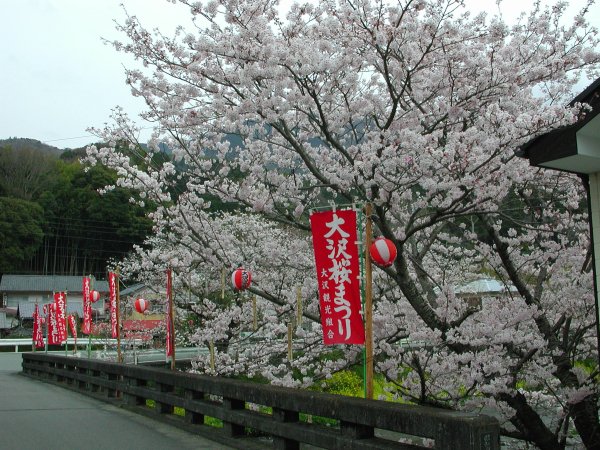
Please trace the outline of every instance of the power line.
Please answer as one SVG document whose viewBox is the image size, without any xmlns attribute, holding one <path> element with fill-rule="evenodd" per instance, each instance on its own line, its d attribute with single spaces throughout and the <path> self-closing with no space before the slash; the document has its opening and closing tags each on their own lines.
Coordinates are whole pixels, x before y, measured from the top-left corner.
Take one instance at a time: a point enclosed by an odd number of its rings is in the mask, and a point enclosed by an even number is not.
<svg viewBox="0 0 600 450">
<path fill-rule="evenodd" d="M 87 136 L 83 136 L 64 138 L 56 139 L 41 141 L 43 143 L 47 143 L 54 142 L 71 140 L 80 139 L 91 137 L 97 137 L 93 135 L 85 135 Z"/>
<path fill-rule="evenodd" d="M 39 142 L 46 143 L 55 142 L 71 140 L 87 138 L 98 138 L 97 136 L 93 135 L 86 135 L 82 136 L 72 137 L 45 140 Z M 141 130 L 139 131 L 144 130 L 154 129 L 154 127 L 143 127 L 138 129 Z"/>
</svg>

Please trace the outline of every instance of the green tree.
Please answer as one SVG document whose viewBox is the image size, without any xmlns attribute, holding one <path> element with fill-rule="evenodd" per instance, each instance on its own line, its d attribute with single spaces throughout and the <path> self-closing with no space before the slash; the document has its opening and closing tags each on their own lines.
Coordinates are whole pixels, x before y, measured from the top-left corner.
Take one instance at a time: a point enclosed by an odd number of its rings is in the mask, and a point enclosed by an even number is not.
<svg viewBox="0 0 600 450">
<path fill-rule="evenodd" d="M 36 148 L 24 147 L 17 150 L 10 147 L 0 147 L 0 192 L 7 196 L 28 200 L 36 200 L 41 193 L 45 190 L 53 176 L 57 156 Z"/>
<path fill-rule="evenodd" d="M 40 202 L 44 208 L 47 226 L 44 246 L 36 257 L 37 270 L 46 273 L 67 273 L 71 274 L 92 273 L 102 277 L 105 272 L 107 263 L 111 258 L 120 258 L 132 249 L 132 245 L 141 243 L 151 228 L 151 222 L 144 216 L 149 208 L 130 203 L 131 192 L 119 187 L 104 194 L 99 193 L 99 189 L 115 183 L 116 177 L 114 171 L 98 166 L 85 170 L 77 159 L 62 158 L 57 163 L 57 177 L 40 198 Z"/>
<path fill-rule="evenodd" d="M 36 203 L 15 198 L 0 197 L 0 209 L 2 213 L 0 217 L 0 273 L 19 271 L 22 267 L 35 253 L 41 246 L 43 239 L 43 209 Z"/>
</svg>

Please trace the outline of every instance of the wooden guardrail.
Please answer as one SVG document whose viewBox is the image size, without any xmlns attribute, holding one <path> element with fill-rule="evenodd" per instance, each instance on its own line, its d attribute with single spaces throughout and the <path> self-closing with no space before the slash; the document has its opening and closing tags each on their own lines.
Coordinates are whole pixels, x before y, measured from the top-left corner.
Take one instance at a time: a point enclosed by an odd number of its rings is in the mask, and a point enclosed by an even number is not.
<svg viewBox="0 0 600 450">
<path fill-rule="evenodd" d="M 499 424 L 495 418 L 434 408 L 355 398 L 280 387 L 156 368 L 112 363 L 102 361 L 36 353 L 23 353 L 23 373 L 27 376 L 53 382 L 62 386 L 121 404 L 126 407 L 156 417 L 235 448 L 265 448 L 265 440 L 259 445 L 247 436 L 251 430 L 270 435 L 275 449 L 299 449 L 301 442 L 328 449 L 407 449 L 430 448 L 448 450 L 500 450 Z M 223 427 L 218 429 L 204 424 L 206 416 L 221 419 Z M 322 422 L 329 421 L 330 427 L 317 423 L 317 418 Z M 177 407 L 179 414 L 174 414 Z"/>
</svg>

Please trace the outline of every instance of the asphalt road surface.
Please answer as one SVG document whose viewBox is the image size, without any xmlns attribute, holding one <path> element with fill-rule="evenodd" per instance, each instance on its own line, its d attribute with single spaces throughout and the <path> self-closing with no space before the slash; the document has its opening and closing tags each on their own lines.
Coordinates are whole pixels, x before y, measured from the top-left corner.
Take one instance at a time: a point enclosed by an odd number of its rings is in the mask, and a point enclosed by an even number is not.
<svg viewBox="0 0 600 450">
<path fill-rule="evenodd" d="M 230 448 L 144 416 L 139 415 L 51 384 L 31 379 L 19 374 L 21 370 L 21 353 L 0 353 L 0 422 L 3 431 L 0 437 L 0 449 L 11 450 L 51 450 L 55 449 L 68 450 L 102 450 L 201 449 L 221 450 Z"/>
</svg>

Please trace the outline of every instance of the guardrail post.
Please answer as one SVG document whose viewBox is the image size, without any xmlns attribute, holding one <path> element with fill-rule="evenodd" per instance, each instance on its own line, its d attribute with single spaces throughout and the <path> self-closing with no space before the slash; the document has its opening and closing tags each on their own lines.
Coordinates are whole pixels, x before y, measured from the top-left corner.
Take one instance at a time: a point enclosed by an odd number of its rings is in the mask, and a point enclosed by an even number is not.
<svg viewBox="0 0 600 450">
<path fill-rule="evenodd" d="M 91 392 L 97 393 L 102 392 L 102 387 L 96 383 L 93 383 L 90 388 Z M 91 371 L 88 372 L 88 374 L 91 372 L 92 377 L 95 379 L 101 378 L 102 374 L 99 370 L 92 369 Z"/>
<path fill-rule="evenodd" d="M 244 435 L 244 426 L 223 420 L 223 428 L 226 434 L 232 437 Z M 223 405 L 224 409 L 229 410 L 243 410 L 245 407 L 245 401 L 243 400 L 227 398 L 223 398 Z"/>
<path fill-rule="evenodd" d="M 204 424 L 204 415 L 196 412 L 185 409 L 185 422 L 192 424 Z M 186 400 L 200 400 L 204 399 L 204 393 L 193 390 L 185 390 L 184 396 Z"/>
<path fill-rule="evenodd" d="M 67 363 L 67 364 L 64 365 L 64 370 L 68 372 L 71 372 L 70 377 L 68 374 L 65 378 L 65 380 L 66 384 L 71 385 L 75 384 L 75 378 L 74 376 L 77 370 L 77 368 L 75 365 L 71 365 Z"/>
<path fill-rule="evenodd" d="M 156 401 L 155 405 L 155 409 L 157 413 L 162 414 L 172 414 L 174 411 L 174 406 L 170 404 Z M 173 392 L 174 389 L 172 385 L 168 384 L 161 383 L 157 383 L 159 392 L 163 392 L 168 393 Z"/>
<path fill-rule="evenodd" d="M 273 408 L 272 415 L 273 419 L 277 422 L 285 423 L 298 422 L 299 420 L 299 414 L 297 411 L 293 411 L 285 410 L 277 408 Z M 294 440 L 278 436 L 273 436 L 273 448 L 277 450 L 299 450 L 300 446 L 299 442 Z"/>
<path fill-rule="evenodd" d="M 146 401 L 145 397 L 132 394 L 124 393 L 124 399 L 127 405 L 134 406 L 145 405 Z M 134 387 L 143 387 L 147 386 L 146 380 L 135 378 L 128 378 L 128 385 Z"/>
<path fill-rule="evenodd" d="M 64 365 L 61 363 L 55 362 L 54 365 L 55 370 L 57 371 L 55 374 L 54 378 L 57 382 L 61 383 L 64 381 L 64 377 L 58 373 L 59 370 L 63 370 L 64 369 Z"/>
<path fill-rule="evenodd" d="M 88 384 L 87 382 L 83 380 L 79 380 L 78 383 L 78 388 L 84 390 L 88 390 Z M 88 369 L 84 367 L 78 367 L 78 374 L 81 375 L 87 376 L 88 374 Z"/>
<path fill-rule="evenodd" d="M 105 393 L 106 397 L 111 398 L 118 398 L 119 396 L 119 392 L 117 388 L 115 387 L 107 387 Z M 104 378 L 109 380 L 110 381 L 118 381 L 120 377 L 116 374 L 112 373 L 108 373 L 104 375 Z"/>
</svg>

